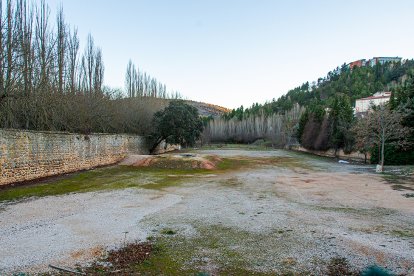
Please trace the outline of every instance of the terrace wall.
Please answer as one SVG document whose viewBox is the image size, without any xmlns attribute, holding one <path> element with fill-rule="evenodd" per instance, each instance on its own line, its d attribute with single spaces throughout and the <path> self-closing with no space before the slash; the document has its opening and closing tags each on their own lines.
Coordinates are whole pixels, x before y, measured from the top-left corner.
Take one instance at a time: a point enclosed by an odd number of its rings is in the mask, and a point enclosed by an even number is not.
<svg viewBox="0 0 414 276">
<path fill-rule="evenodd" d="M 0 129 L 0 185 L 30 180 L 82 170 L 89 169 L 99 166 L 114 164 L 120 161 L 129 154 L 146 154 L 148 151 L 145 145 L 143 137 L 134 135 L 116 134 L 96 134 L 86 135 L 57 132 L 46 132 L 15 130 L 8 130 Z"/>
</svg>

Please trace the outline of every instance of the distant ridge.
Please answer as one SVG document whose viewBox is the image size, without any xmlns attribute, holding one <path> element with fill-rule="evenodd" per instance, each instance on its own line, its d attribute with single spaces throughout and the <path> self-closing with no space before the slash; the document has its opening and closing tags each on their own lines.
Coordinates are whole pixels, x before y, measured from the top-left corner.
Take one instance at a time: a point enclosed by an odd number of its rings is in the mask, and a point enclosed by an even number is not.
<svg viewBox="0 0 414 276">
<path fill-rule="evenodd" d="M 186 99 L 186 103 L 197 108 L 200 115 L 206 117 L 210 116 L 214 117 L 218 117 L 226 113 L 230 112 L 230 109 L 220 106 L 212 104 L 187 100 Z"/>
</svg>

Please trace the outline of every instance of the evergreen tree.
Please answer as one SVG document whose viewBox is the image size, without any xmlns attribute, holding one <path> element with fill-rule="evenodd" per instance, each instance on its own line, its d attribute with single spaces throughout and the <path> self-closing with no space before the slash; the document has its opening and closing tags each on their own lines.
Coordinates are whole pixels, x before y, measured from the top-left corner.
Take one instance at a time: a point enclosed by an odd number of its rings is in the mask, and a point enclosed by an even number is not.
<svg viewBox="0 0 414 276">
<path fill-rule="evenodd" d="M 334 97 L 329 116 L 331 128 L 330 143 L 332 147 L 336 150 L 343 148 L 348 151 L 352 151 L 352 135 L 350 135 L 349 129 L 351 128 L 353 121 L 353 110 L 348 96 L 341 94 L 339 94 Z"/>
<path fill-rule="evenodd" d="M 153 119 L 154 129 L 151 135 L 151 142 L 150 153 L 153 153 L 162 141 L 172 144 L 179 144 L 185 146 L 191 146 L 195 144 L 195 142 L 200 136 L 203 129 L 203 123 L 196 108 L 187 104 L 181 100 L 170 101 L 169 105 L 165 109 L 155 113 Z"/>
</svg>

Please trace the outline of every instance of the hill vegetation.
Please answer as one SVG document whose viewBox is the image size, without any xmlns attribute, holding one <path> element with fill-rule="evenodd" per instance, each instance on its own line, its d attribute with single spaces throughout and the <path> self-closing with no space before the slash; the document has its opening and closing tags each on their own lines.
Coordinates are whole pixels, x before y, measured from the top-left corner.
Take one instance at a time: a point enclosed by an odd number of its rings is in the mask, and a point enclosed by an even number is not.
<svg viewBox="0 0 414 276">
<path fill-rule="evenodd" d="M 332 104 L 336 95 L 340 94 L 348 97 L 353 106 L 356 99 L 370 96 L 379 91 L 394 91 L 396 98 L 398 93 L 404 98 L 403 94 L 408 86 L 412 81 L 414 74 L 414 60 L 406 60 L 402 63 L 396 63 L 378 64 L 372 67 L 371 66 L 355 67 L 351 69 L 345 64 L 329 72 L 326 77 L 320 78 L 315 82 L 312 83 L 306 82 L 299 86 L 288 91 L 285 95 L 264 104 L 255 103 L 249 108 L 240 107 L 229 112 L 225 117 L 226 119 L 235 118 L 241 119 L 252 115 L 263 114 L 283 113 L 293 108 L 295 104 L 305 107 L 317 104 L 328 107 Z"/>
<path fill-rule="evenodd" d="M 291 90 L 276 100 L 262 104 L 255 103 L 249 108 L 239 107 L 224 115 L 221 119 L 210 122 L 207 127 L 208 140 L 215 141 L 252 142 L 258 139 L 265 139 L 277 140 L 279 146 L 288 146 L 297 142 L 307 149 L 315 150 L 342 149 L 346 152 L 356 151 L 371 152 L 373 163 L 378 161 L 378 148 L 382 143 L 372 137 L 363 148 L 355 139 L 359 136 L 356 125 L 360 120 L 354 117 L 353 107 L 356 99 L 370 96 L 379 91 L 392 91 L 390 102 L 385 108 L 391 112 L 383 112 L 384 116 L 396 119 L 395 113 L 400 114 L 400 121 L 395 125 L 394 132 L 407 133 L 406 137 L 395 137 L 386 142 L 384 146 L 385 158 L 389 163 L 414 162 L 413 134 L 414 70 L 414 60 L 404 60 L 404 62 L 379 64 L 374 66 L 350 67 L 343 65 L 328 73 L 326 77 L 319 79 L 311 84 L 307 82 Z M 275 117 L 279 118 L 277 124 L 272 123 Z M 387 118 L 377 116 L 384 123 Z M 239 131 L 239 125 L 243 125 L 243 130 Z M 245 131 L 249 133 L 248 139 Z M 369 133 L 368 137 L 374 136 Z"/>
</svg>

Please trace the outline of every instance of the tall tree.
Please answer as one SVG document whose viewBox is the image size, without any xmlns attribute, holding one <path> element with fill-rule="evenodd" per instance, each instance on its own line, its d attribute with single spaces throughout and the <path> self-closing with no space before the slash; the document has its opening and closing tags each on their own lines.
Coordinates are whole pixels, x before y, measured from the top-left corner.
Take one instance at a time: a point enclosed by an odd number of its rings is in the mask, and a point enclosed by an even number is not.
<svg viewBox="0 0 414 276">
<path fill-rule="evenodd" d="M 345 151 L 351 151 L 352 145 L 352 138 L 350 134 L 349 130 L 352 126 L 353 120 L 353 110 L 348 95 L 339 94 L 335 96 L 331 105 L 329 116 L 331 130 L 330 131 L 330 144 L 336 151 L 341 148 L 345 149 Z"/>
<path fill-rule="evenodd" d="M 66 39 L 67 37 L 66 25 L 64 20 L 63 9 L 64 8 L 60 7 L 57 17 L 57 57 L 58 79 L 58 89 L 59 93 L 63 93 L 64 89 L 64 72 L 66 60 L 65 62 L 66 55 L 67 45 Z"/>
<path fill-rule="evenodd" d="M 70 33 L 69 34 L 67 55 L 67 76 L 69 87 L 69 91 L 74 94 L 77 89 L 76 79 L 77 77 L 76 73 L 78 69 L 78 61 L 79 43 L 79 39 L 77 34 L 77 30 L 76 28 Z"/>
<path fill-rule="evenodd" d="M 162 141 L 172 144 L 179 144 L 185 146 L 192 146 L 200 136 L 203 129 L 203 124 L 196 108 L 187 104 L 179 100 L 177 101 L 171 101 L 168 107 L 161 111 L 156 112 L 153 119 L 154 129 L 151 136 L 151 142 L 150 153 L 153 153 Z"/>
<path fill-rule="evenodd" d="M 359 120 L 355 128 L 356 134 L 356 142 L 362 150 L 366 150 L 367 147 L 377 146 L 380 150 L 380 170 L 383 171 L 385 162 L 385 145 L 388 144 L 397 146 L 401 148 L 405 148 L 410 144 L 407 138 L 410 132 L 409 128 L 402 125 L 403 119 L 403 115 L 398 111 L 391 110 L 384 106 L 379 106 L 376 110 L 370 113 L 365 117 Z"/>
</svg>

